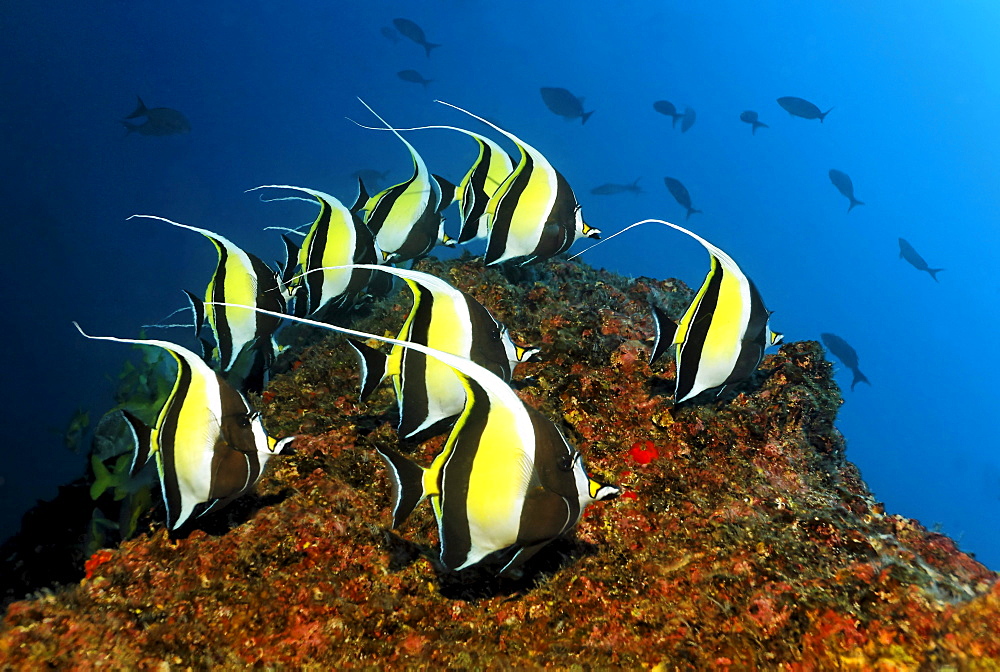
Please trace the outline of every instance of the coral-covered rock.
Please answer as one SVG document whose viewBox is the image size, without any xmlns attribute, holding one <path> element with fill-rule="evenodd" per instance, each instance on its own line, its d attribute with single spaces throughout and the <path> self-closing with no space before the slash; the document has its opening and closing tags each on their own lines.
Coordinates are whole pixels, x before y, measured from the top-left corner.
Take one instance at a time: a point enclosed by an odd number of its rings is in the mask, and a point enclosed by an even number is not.
<svg viewBox="0 0 1000 672">
<path fill-rule="evenodd" d="M 543 348 L 543 359 L 519 367 L 515 379 L 522 398 L 561 424 L 596 475 L 626 488 L 620 500 L 591 506 L 572 537 L 551 544 L 528 563 L 523 579 L 499 580 L 476 570 L 443 574 L 435 563 L 436 526 L 424 505 L 398 533 L 388 531 L 389 483 L 372 446 L 395 443 L 392 391 L 386 385 L 367 404 L 358 404 L 356 364 L 339 338 L 297 327 L 285 335 L 298 345 L 261 399 L 270 434 L 301 434 L 292 456 L 277 458 L 252 497 L 198 523 L 204 528 L 172 540 L 161 526 L 86 561 L 86 579 L 38 599 L 12 603 L 0 628 L 0 660 L 13 667 L 110 665 L 118 668 L 247 666 L 498 667 L 560 666 L 818 670 L 839 669 L 993 668 L 1000 665 L 1000 589 L 993 574 L 944 538 L 901 516 L 885 514 L 845 455 L 845 442 L 833 423 L 842 398 L 816 342 L 789 343 L 766 358 L 752 380 L 724 399 L 705 398 L 674 408 L 669 397 L 674 366 L 669 357 L 649 369 L 649 295 L 677 316 L 691 295 L 678 281 L 631 280 L 557 260 L 511 283 L 500 271 L 470 260 L 447 263 L 431 260 L 417 264 L 475 296 L 511 328 L 516 340 Z M 354 322 L 362 330 L 395 333 L 409 306 L 404 292 Z M 441 438 L 400 448 L 426 463 L 443 443 Z"/>
</svg>

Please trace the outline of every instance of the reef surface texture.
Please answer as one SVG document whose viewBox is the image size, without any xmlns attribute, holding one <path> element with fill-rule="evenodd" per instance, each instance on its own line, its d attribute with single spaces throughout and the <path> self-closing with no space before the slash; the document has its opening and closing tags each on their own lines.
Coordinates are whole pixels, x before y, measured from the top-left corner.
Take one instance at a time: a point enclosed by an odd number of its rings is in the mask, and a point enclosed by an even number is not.
<svg viewBox="0 0 1000 672">
<path fill-rule="evenodd" d="M 9 607 L 0 628 L 0 665 L 13 669 L 69 668 L 162 669 L 223 667 L 416 668 L 731 669 L 829 670 L 996 669 L 1000 666 L 1000 585 L 995 574 L 916 521 L 884 512 L 845 455 L 845 441 L 833 424 L 842 399 L 820 345 L 812 341 L 789 343 L 766 357 L 756 375 L 733 394 L 672 408 L 673 359 L 648 367 L 651 295 L 676 318 L 692 295 L 679 281 L 630 280 L 577 263 L 550 261 L 512 283 L 500 271 L 469 259 L 446 263 L 430 259 L 415 265 L 471 293 L 512 329 L 516 341 L 541 347 L 543 360 L 520 365 L 514 379 L 522 398 L 557 422 L 583 453 L 591 473 L 626 489 L 621 499 L 591 506 L 571 537 L 553 543 L 529 562 L 519 580 L 499 580 L 480 570 L 443 574 L 435 566 L 436 525 L 426 503 L 397 531 L 388 531 L 390 484 L 373 445 L 396 445 L 392 388 L 386 384 L 366 403 L 359 405 L 357 364 L 339 336 L 306 328 L 287 328 L 285 337 L 298 343 L 259 401 L 272 436 L 300 435 L 293 455 L 273 459 L 255 494 L 203 519 L 183 537 L 170 538 L 160 521 L 116 549 L 100 550 L 86 562 L 86 579 Z M 404 289 L 353 321 L 355 327 L 394 335 L 410 306 Z M 442 444 L 442 437 L 400 447 L 425 465 Z"/>
</svg>

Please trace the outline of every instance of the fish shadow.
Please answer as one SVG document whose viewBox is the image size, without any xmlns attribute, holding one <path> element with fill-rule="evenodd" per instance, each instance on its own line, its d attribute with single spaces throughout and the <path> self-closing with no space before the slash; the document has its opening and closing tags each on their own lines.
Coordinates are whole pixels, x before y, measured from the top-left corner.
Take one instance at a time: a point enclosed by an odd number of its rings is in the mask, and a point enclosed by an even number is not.
<svg viewBox="0 0 1000 672">
<path fill-rule="evenodd" d="M 529 593 L 535 588 L 543 584 L 556 573 L 576 563 L 584 557 L 597 554 L 598 550 L 595 545 L 572 538 L 564 537 L 552 541 L 530 559 L 512 576 L 500 576 L 499 572 L 515 551 L 509 550 L 499 552 L 485 559 L 476 566 L 458 571 L 447 570 L 433 557 L 439 594 L 446 599 L 471 602 L 498 597 L 516 599 Z"/>
<path fill-rule="evenodd" d="M 223 536 L 233 529 L 250 521 L 261 509 L 279 504 L 295 493 L 293 488 L 285 488 L 278 492 L 265 495 L 249 493 L 240 497 L 223 508 L 217 510 L 213 509 L 201 514 L 206 505 L 196 508 L 191 518 L 176 530 L 169 531 L 170 538 L 176 540 L 185 539 L 197 529 L 213 537 Z"/>
</svg>

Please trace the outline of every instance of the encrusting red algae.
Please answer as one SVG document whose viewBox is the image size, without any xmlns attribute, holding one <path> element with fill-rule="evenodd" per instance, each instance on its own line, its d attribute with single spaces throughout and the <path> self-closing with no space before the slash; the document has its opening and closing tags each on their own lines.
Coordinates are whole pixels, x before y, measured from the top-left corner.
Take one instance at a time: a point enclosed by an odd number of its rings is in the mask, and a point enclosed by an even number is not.
<svg viewBox="0 0 1000 672">
<path fill-rule="evenodd" d="M 997 669 L 1000 665 L 1000 587 L 994 574 L 956 547 L 952 540 L 902 516 L 885 514 L 845 455 L 845 441 L 833 424 L 842 399 L 820 345 L 811 341 L 784 344 L 735 395 L 672 408 L 673 361 L 667 358 L 648 368 L 649 296 L 677 317 L 692 294 L 678 281 L 630 280 L 577 263 L 550 261 L 514 283 L 477 260 L 431 261 L 416 264 L 473 295 L 511 328 L 516 341 L 542 347 L 542 360 L 521 365 L 514 380 L 522 398 L 561 425 L 594 474 L 626 490 L 619 500 L 591 507 L 570 538 L 554 542 L 530 560 L 520 580 L 498 580 L 478 569 L 443 574 L 434 567 L 436 528 L 428 507 L 419 507 L 399 535 L 389 532 L 389 482 L 373 445 L 395 445 L 392 391 L 383 386 L 366 404 L 358 404 L 356 362 L 340 338 L 288 327 L 288 338 L 313 344 L 291 348 L 285 373 L 276 377 L 259 400 L 272 436 L 299 435 L 293 455 L 275 458 L 253 495 L 210 517 L 186 537 L 171 539 L 161 523 L 115 550 L 103 549 L 86 561 L 86 579 L 38 599 L 10 604 L 0 630 L 0 661 L 11 670 L 53 666 L 130 668 L 287 667 L 607 668 L 828 670 Z M 375 306 L 355 327 L 394 334 L 408 309 L 404 291 Z M 441 438 L 400 448 L 425 465 L 441 447 Z"/>
</svg>

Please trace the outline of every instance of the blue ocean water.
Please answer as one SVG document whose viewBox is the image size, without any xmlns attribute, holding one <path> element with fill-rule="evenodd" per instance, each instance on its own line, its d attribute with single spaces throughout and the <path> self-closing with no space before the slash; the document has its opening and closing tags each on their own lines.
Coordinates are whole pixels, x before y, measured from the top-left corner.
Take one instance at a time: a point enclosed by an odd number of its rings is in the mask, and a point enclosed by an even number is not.
<svg viewBox="0 0 1000 672">
<path fill-rule="evenodd" d="M 128 336 L 185 304 L 180 289 L 202 292 L 216 260 L 213 246 L 196 234 L 128 215 L 149 213 L 217 231 L 266 260 L 281 258 L 281 241 L 264 227 L 313 218 L 304 203 L 262 203 L 245 189 L 272 182 L 313 187 L 353 201 L 357 169 L 388 171 L 387 184 L 409 176 L 409 157 L 391 134 L 361 130 L 347 120 L 375 121 L 356 99 L 362 97 L 394 125 L 453 124 L 477 130 L 474 122 L 432 101 L 438 97 L 495 120 L 542 151 L 574 186 L 587 222 L 609 234 L 641 218 L 660 217 L 685 225 L 684 212 L 663 186 L 664 175 L 682 180 L 699 210 L 686 224 L 731 254 L 754 280 L 773 312 L 772 326 L 792 341 L 834 332 L 854 346 L 870 384 L 848 390 L 838 425 L 848 439 L 848 454 L 886 508 L 949 534 L 991 568 L 1000 569 L 1000 459 L 993 431 L 997 281 L 991 270 L 1000 243 L 996 115 L 1000 105 L 1000 6 L 992 2 L 935 3 L 777 2 L 490 3 L 450 0 L 403 4 L 378 0 L 368 3 L 138 3 L 87 1 L 46 6 L 8 3 L 0 13 L 0 125 L 4 136 L 2 194 L 5 247 L 7 389 L 1 409 L 6 442 L 0 469 L 0 538 L 14 532 L 25 509 L 83 471 L 85 457 L 64 447 L 65 428 L 77 410 L 89 410 L 92 421 L 113 404 L 114 381 L 129 348 L 84 340 L 70 325 L 76 319 L 92 333 Z M 662 227 L 647 227 L 610 242 L 582 258 L 625 274 L 674 277 L 699 285 L 709 260 L 698 244 Z M 475 155 L 475 145 L 457 133 L 426 131 L 408 136 L 432 170 L 457 182 Z M 134 109 L 137 94 L 151 107 L 174 107 L 191 121 L 191 133 L 161 137 L 127 134 L 119 121 Z M 595 112 L 585 125 L 552 115 L 539 96 L 539 87 L 566 87 Z M 431 55 L 405 37 L 393 42 L 381 31 L 399 16 L 417 22 L 437 47 Z M 774 102 L 781 96 L 800 96 L 831 112 L 823 122 L 792 117 Z M 697 111 L 696 124 L 684 134 L 651 106 L 662 98 Z M 898 258 L 897 238 L 904 237 L 941 273 L 937 282 Z M 851 210 L 827 177 L 832 167 L 850 174 L 862 205 Z M 596 196 L 589 190 L 606 182 L 628 184 L 638 177 L 645 193 Z M 741 111 L 754 109 L 768 126 L 751 135 Z M 425 88 L 396 76 L 409 68 L 434 81 Z M 849 388 L 851 373 L 838 364 L 838 381 Z"/>
</svg>

